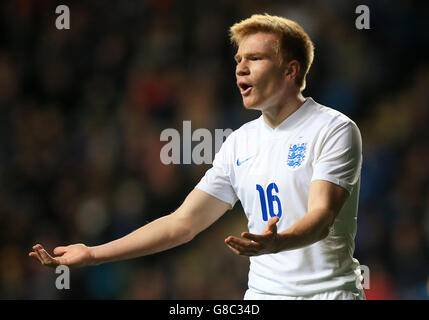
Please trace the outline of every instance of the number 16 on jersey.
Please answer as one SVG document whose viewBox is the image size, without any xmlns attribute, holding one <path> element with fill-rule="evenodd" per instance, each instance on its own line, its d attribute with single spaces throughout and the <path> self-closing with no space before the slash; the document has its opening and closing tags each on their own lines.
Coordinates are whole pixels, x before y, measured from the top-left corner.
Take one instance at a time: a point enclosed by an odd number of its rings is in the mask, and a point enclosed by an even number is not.
<svg viewBox="0 0 429 320">
<path fill-rule="evenodd" d="M 270 217 L 274 217 L 276 216 L 280 218 L 282 214 L 282 209 L 280 200 L 277 195 L 273 195 L 273 188 L 276 193 L 280 192 L 279 191 L 277 185 L 274 183 L 272 183 L 267 186 L 266 192 L 262 186 L 256 183 L 256 189 L 259 193 L 260 200 L 262 212 L 262 217 L 264 221 L 268 221 L 267 204 L 268 203 Z M 278 204 L 277 205 L 277 213 L 274 212 L 274 203 Z M 266 197 L 265 196 L 266 193 Z"/>
</svg>

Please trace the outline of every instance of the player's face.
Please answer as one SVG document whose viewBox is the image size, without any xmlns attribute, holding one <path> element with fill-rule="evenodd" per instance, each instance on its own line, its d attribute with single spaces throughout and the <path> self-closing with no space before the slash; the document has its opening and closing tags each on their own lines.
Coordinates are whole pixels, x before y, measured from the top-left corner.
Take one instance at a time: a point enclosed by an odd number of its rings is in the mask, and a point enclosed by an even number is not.
<svg viewBox="0 0 429 320">
<path fill-rule="evenodd" d="M 277 35 L 263 32 L 260 32 L 246 36 L 240 43 L 235 59 L 237 63 L 236 72 L 237 84 L 240 90 L 245 108 L 250 109 L 256 109 L 262 111 L 268 107 L 280 104 L 286 83 L 284 77 L 284 69 L 281 65 L 281 59 L 276 49 L 278 39 Z"/>
</svg>

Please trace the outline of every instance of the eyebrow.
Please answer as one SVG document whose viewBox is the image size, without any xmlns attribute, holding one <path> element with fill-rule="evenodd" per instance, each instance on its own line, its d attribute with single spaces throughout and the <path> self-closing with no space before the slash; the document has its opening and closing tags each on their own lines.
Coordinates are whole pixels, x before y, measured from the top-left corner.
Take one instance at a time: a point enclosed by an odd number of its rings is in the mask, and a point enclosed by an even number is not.
<svg viewBox="0 0 429 320">
<path fill-rule="evenodd" d="M 252 52 L 246 53 L 243 55 L 246 57 L 258 55 L 265 56 L 267 55 L 265 53 L 254 51 L 256 52 Z M 241 55 L 237 53 L 234 57 L 234 61 L 235 60 L 237 61 L 241 56 Z"/>
</svg>

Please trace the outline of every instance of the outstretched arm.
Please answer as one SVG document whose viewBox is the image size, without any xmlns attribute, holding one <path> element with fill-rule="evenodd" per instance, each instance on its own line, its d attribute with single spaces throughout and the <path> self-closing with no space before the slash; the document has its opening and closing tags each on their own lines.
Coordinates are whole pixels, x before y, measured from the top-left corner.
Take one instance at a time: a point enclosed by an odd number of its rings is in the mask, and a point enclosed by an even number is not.
<svg viewBox="0 0 429 320">
<path fill-rule="evenodd" d="M 39 244 L 35 245 L 29 255 L 45 265 L 54 267 L 60 264 L 74 267 L 78 267 L 134 258 L 155 253 L 169 249 L 187 242 L 191 240 L 199 233 L 211 225 L 231 207 L 228 203 L 222 201 L 198 189 L 193 189 L 179 208 L 174 212 L 158 219 L 140 228 L 121 238 L 102 245 L 92 247 L 88 247 L 83 244 L 76 244 L 63 247 L 58 247 L 54 249 L 54 256 L 49 255 L 43 247 Z"/>
<path fill-rule="evenodd" d="M 276 253 L 281 251 L 297 249 L 314 243 L 323 239 L 328 235 L 330 228 L 345 202 L 348 197 L 348 191 L 341 187 L 328 181 L 320 180 L 316 180 L 311 183 L 308 202 L 308 211 L 306 215 L 300 219 L 289 228 L 278 234 L 276 224 L 280 218 L 274 217 L 269 220 L 266 228 L 262 234 L 254 234 L 247 232 L 242 232 L 241 237 L 230 236 L 224 241 L 234 253 L 241 255 L 252 256 L 270 253 Z"/>
</svg>

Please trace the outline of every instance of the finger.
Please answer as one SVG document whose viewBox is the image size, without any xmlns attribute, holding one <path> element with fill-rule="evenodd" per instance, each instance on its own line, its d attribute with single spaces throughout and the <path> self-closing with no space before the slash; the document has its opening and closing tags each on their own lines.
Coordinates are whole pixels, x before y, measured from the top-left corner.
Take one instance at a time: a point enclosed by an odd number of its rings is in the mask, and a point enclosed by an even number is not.
<svg viewBox="0 0 429 320">
<path fill-rule="evenodd" d="M 37 254 L 38 253 L 32 252 L 30 252 L 29 255 L 31 257 L 38 261 L 40 264 L 41 262 Z"/>
<path fill-rule="evenodd" d="M 40 249 L 42 250 L 38 250 L 39 253 L 42 259 L 43 263 L 44 264 L 48 266 L 55 266 L 59 264 L 58 262 L 47 253 L 45 249 Z"/>
<path fill-rule="evenodd" d="M 238 238 L 239 237 L 229 236 L 231 237 L 227 238 L 227 243 L 245 247 L 250 247 L 252 244 L 252 242 L 246 239 Z"/>
<path fill-rule="evenodd" d="M 261 248 L 261 245 L 258 243 L 235 237 L 229 237 L 226 242 L 229 245 L 233 247 L 241 253 L 239 254 L 247 254 L 251 253 L 254 254 L 258 252 Z"/>
<path fill-rule="evenodd" d="M 53 258 L 49 255 L 45 249 L 41 249 L 43 250 L 39 250 L 40 254 L 45 262 L 52 262 L 53 260 Z"/>
<path fill-rule="evenodd" d="M 57 247 L 56 247 L 53 252 L 56 255 L 62 255 L 67 251 L 67 247 L 61 246 Z"/>
<path fill-rule="evenodd" d="M 273 232 L 274 233 L 278 232 L 277 231 L 277 227 L 276 224 L 279 220 L 279 218 L 277 217 L 272 217 L 274 218 L 270 218 L 268 222 L 267 229 Z"/>
<path fill-rule="evenodd" d="M 44 248 L 39 244 L 37 244 L 32 247 L 34 251 L 35 250 L 40 250 Z"/>
<path fill-rule="evenodd" d="M 43 252 L 40 252 L 43 250 L 37 247 L 36 250 L 36 254 L 37 252 L 38 257 L 40 260 L 42 264 L 46 265 L 48 262 L 45 255 L 41 253 Z"/>
<path fill-rule="evenodd" d="M 236 249 L 228 244 L 227 245 L 231 251 L 233 251 L 235 254 L 240 255 L 240 252 Z"/>
<path fill-rule="evenodd" d="M 240 255 L 246 255 L 245 252 L 241 249 L 240 249 L 236 246 L 232 244 L 227 244 L 228 246 L 235 254 Z"/>
<path fill-rule="evenodd" d="M 241 235 L 242 237 L 259 243 L 263 243 L 267 239 L 265 235 L 261 235 L 249 233 L 247 232 L 243 232 Z"/>
<path fill-rule="evenodd" d="M 253 256 L 261 254 L 257 251 L 247 249 L 247 248 L 235 246 L 233 245 L 227 244 L 230 249 L 235 253 L 238 255 L 243 256 Z"/>
<path fill-rule="evenodd" d="M 39 249 L 35 249 L 35 254 L 36 252 L 37 257 L 40 262 L 41 263 L 43 264 L 44 262 L 42 257 L 39 251 Z"/>
<path fill-rule="evenodd" d="M 34 253 L 35 253 L 37 258 L 41 264 L 45 265 L 46 263 L 41 253 L 41 250 L 44 250 L 42 245 L 38 244 L 37 244 L 33 246 Z"/>
</svg>

